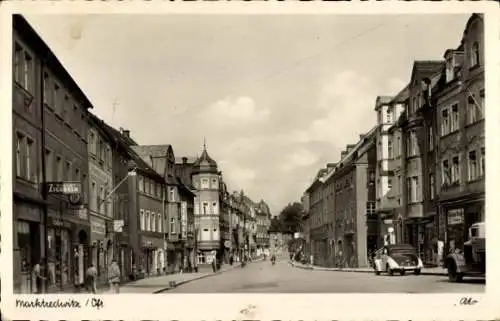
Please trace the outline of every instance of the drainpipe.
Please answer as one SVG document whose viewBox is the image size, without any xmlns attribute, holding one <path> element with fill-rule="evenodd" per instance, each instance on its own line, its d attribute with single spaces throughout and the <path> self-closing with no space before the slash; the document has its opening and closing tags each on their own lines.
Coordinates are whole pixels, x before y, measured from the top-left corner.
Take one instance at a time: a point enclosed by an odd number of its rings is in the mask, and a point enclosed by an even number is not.
<svg viewBox="0 0 500 321">
<path fill-rule="evenodd" d="M 45 157 L 46 135 L 45 107 L 45 102 L 44 104 L 45 96 L 44 92 L 45 90 L 44 75 L 45 61 L 42 57 L 40 67 L 40 95 L 41 117 L 42 132 L 41 135 L 41 153 L 42 157 L 41 161 L 42 165 L 42 198 L 44 202 L 43 208 L 43 212 L 44 232 L 43 230 L 44 238 L 44 269 L 45 283 L 44 281 L 45 288 L 45 292 L 48 292 L 49 283 L 48 258 L 48 199 L 48 195 L 46 186 L 47 184 L 46 159 Z"/>
</svg>

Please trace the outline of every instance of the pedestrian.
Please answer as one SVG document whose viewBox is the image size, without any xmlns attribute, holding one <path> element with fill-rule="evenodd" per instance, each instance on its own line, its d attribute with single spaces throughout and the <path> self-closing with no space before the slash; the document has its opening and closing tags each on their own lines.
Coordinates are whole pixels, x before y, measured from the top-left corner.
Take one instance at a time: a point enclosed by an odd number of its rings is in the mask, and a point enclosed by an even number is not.
<svg viewBox="0 0 500 321">
<path fill-rule="evenodd" d="M 115 259 L 113 259 L 111 264 L 109 268 L 108 269 L 108 280 L 110 287 L 111 292 L 114 293 L 118 294 L 119 292 L 120 280 L 121 274 L 120 269 Z"/>
<path fill-rule="evenodd" d="M 217 269 L 216 262 L 216 258 L 214 257 L 212 261 L 212 269 L 215 274 L 216 271 L 216 267 Z"/>
<path fill-rule="evenodd" d="M 96 294 L 97 290 L 96 284 L 97 280 L 97 270 L 92 263 L 90 265 L 86 272 L 87 286 L 87 290 L 92 293 L 95 294 Z"/>
<path fill-rule="evenodd" d="M 34 291 L 37 295 L 42 293 L 43 286 L 43 282 L 46 278 L 42 276 L 42 271 L 41 273 L 43 262 L 44 264 L 44 260 L 42 257 L 39 262 L 34 265 L 32 272 L 32 280 L 34 280 L 35 287 Z"/>
<path fill-rule="evenodd" d="M 232 254 L 229 259 L 229 264 L 232 266 L 234 262 L 234 259 Z"/>
</svg>

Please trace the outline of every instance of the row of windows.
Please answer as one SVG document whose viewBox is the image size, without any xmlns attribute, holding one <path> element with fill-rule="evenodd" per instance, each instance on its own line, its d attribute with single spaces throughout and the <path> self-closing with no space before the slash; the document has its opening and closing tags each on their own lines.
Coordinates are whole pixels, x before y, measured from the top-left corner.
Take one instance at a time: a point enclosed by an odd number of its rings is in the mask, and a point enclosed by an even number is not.
<svg viewBox="0 0 500 321">
<path fill-rule="evenodd" d="M 161 233 L 165 233 L 166 231 L 164 227 L 164 222 L 168 222 L 167 214 L 164 215 L 164 219 L 162 219 L 162 214 L 153 212 L 148 210 L 140 209 L 140 230 L 143 231 L 157 232 Z M 169 234 L 177 234 L 176 227 L 176 220 L 172 217 L 169 222 Z"/>
<path fill-rule="evenodd" d="M 113 199 L 109 195 L 111 188 L 112 184 L 108 183 L 102 184 L 98 184 L 94 181 L 91 181 L 90 192 L 89 206 L 90 210 L 97 212 L 109 217 L 112 217 L 112 208 L 110 205 Z"/>
<path fill-rule="evenodd" d="M 467 181 L 474 181 L 479 179 L 483 177 L 485 172 L 485 148 L 483 147 L 480 151 L 472 150 L 468 152 L 466 162 L 467 177 Z M 460 184 L 461 178 L 461 160 L 459 155 L 455 155 L 449 159 L 444 159 L 441 164 L 442 168 L 442 185 L 448 186 L 449 185 Z"/>
<path fill-rule="evenodd" d="M 455 103 L 450 107 L 442 109 L 441 114 L 440 120 L 441 136 L 445 136 L 451 133 L 458 131 L 460 128 L 460 114 L 459 107 L 458 103 Z M 484 119 L 484 90 L 481 90 L 479 94 L 479 99 L 476 98 L 475 94 L 469 95 L 467 100 L 466 117 L 466 124 L 469 125 L 477 122 Z"/>
<path fill-rule="evenodd" d="M 217 178 L 213 178 L 210 180 L 207 178 L 202 178 L 199 180 L 194 180 L 194 185 L 197 190 L 210 189 L 218 189 L 218 180 Z M 210 183 L 211 180 L 211 185 Z"/>
<path fill-rule="evenodd" d="M 104 166 L 108 169 L 112 169 L 112 154 L 111 150 L 110 145 L 105 142 L 99 135 L 90 130 L 88 140 L 88 149 L 90 154 L 96 157 L 96 160 L 100 162 Z"/>
<path fill-rule="evenodd" d="M 139 176 L 139 191 L 146 194 L 153 196 L 157 198 L 162 198 L 162 194 L 164 189 L 161 183 L 158 183 L 151 179 L 143 176 Z M 176 195 L 176 191 L 175 187 L 168 187 L 168 202 L 176 202 L 177 198 Z"/>
<path fill-rule="evenodd" d="M 218 203 L 219 202 L 211 202 L 211 204 L 207 201 L 202 201 L 201 203 L 196 199 L 195 198 L 194 210 L 194 214 L 197 215 L 219 214 Z"/>
</svg>

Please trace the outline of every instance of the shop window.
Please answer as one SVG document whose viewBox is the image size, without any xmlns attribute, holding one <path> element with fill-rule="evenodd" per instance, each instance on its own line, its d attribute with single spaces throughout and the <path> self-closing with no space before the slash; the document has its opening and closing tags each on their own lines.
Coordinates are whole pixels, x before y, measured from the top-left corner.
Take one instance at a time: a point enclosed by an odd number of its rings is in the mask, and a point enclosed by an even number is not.
<svg viewBox="0 0 500 321">
<path fill-rule="evenodd" d="M 204 254 L 202 253 L 198 253 L 197 258 L 197 263 L 200 264 L 204 264 L 206 263 L 206 259 Z"/>
</svg>

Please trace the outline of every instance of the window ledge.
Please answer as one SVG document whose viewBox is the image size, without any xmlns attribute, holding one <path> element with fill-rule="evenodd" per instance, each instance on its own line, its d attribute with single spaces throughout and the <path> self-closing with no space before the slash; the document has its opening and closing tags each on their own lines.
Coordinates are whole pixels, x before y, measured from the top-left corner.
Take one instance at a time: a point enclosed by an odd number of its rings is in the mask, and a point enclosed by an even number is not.
<svg viewBox="0 0 500 321">
<path fill-rule="evenodd" d="M 464 128 L 469 129 L 467 128 L 474 127 L 476 125 L 483 123 L 484 123 L 485 119 L 484 117 L 482 118 L 477 120 L 471 123 L 466 124 L 464 127 Z"/>
</svg>

